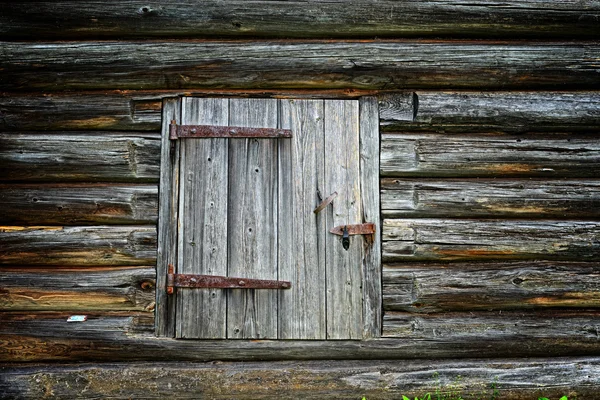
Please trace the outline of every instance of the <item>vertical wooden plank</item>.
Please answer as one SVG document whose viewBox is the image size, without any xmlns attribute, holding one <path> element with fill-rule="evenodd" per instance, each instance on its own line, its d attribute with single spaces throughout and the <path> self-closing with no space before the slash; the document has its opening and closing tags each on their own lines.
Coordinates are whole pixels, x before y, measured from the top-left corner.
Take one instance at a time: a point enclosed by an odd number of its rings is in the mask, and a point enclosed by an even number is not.
<svg viewBox="0 0 600 400">
<path fill-rule="evenodd" d="M 292 288 L 279 292 L 279 339 L 326 339 L 325 239 L 326 231 L 324 213 L 314 214 L 313 210 L 320 203 L 319 192 L 324 198 L 331 193 L 324 193 L 324 102 L 320 100 L 280 100 L 280 128 L 292 129 L 293 135 L 292 139 L 279 139 L 279 218 L 278 241 L 279 279 L 292 281 Z"/>
<path fill-rule="evenodd" d="M 163 103 L 161 137 L 161 154 L 158 226 L 158 245 L 157 262 L 155 324 L 156 336 L 174 337 L 175 302 L 173 296 L 168 296 L 166 292 L 166 281 L 168 264 L 175 264 L 177 256 L 177 219 L 178 203 L 179 143 L 169 141 L 169 127 L 171 120 L 180 121 L 180 99 L 165 99 Z"/>
<path fill-rule="evenodd" d="M 361 222 L 373 222 L 378 227 L 374 236 L 366 238 L 363 259 L 363 313 L 364 321 L 363 338 L 369 338 L 381 337 L 382 329 L 382 284 L 381 280 L 382 270 L 381 266 L 380 209 L 379 170 L 379 119 L 378 102 L 376 97 L 364 97 L 359 100 L 360 112 L 360 190 L 363 216 Z"/>
<path fill-rule="evenodd" d="M 338 195 L 333 202 L 332 207 L 327 209 L 327 227 L 357 223 L 362 222 L 362 214 L 360 196 L 359 135 L 359 110 L 358 101 L 325 100 L 325 192 L 330 193 L 336 191 Z M 326 239 L 327 291 L 327 339 L 362 339 L 363 329 L 362 282 L 362 266 L 363 236 L 351 236 L 349 250 L 342 248 L 341 237 L 329 234 Z"/>
<path fill-rule="evenodd" d="M 264 279 L 277 279 L 277 147 L 277 139 L 231 139 L 229 149 L 229 173 L 228 260 L 228 276 Z M 228 295 L 227 322 L 227 334 L 229 338 L 277 338 L 277 292 L 273 290 L 230 290 Z M 278 101 L 274 99 L 231 99 L 229 125 L 249 127 L 277 127 Z"/>
<path fill-rule="evenodd" d="M 179 234 L 177 272 L 187 274 L 227 275 L 227 246 L 228 160 L 227 139 L 181 139 L 180 181 Z M 226 300 L 225 291 L 218 289 L 179 289 L 177 293 L 177 338 L 226 338 Z M 228 101 L 224 99 L 211 99 L 183 98 L 182 103 L 182 124 L 197 124 L 228 125 Z"/>
</svg>

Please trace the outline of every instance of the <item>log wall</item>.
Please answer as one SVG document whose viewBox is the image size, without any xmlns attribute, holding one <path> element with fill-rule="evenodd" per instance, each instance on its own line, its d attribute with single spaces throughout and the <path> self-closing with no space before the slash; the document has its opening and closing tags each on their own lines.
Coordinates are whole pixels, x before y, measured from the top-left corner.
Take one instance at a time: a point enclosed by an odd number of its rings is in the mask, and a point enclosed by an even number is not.
<svg viewBox="0 0 600 400">
<path fill-rule="evenodd" d="M 0 391 L 13 397 L 38 398 L 44 395 L 135 397 L 150 393 L 168 397 L 171 392 L 146 380 L 122 393 L 121 376 L 152 376 L 180 384 L 179 397 L 274 397 L 269 390 L 291 370 L 289 389 L 297 397 L 322 396 L 391 398 L 435 389 L 422 378 L 438 371 L 444 384 L 465 375 L 464 389 L 472 392 L 497 377 L 508 399 L 565 395 L 593 396 L 598 390 L 600 306 L 599 259 L 600 251 L 600 107 L 598 1 L 470 1 L 378 2 L 377 7 L 362 1 L 254 2 L 251 10 L 241 1 L 166 1 L 157 6 L 135 1 L 85 1 L 1 2 L 0 7 L 0 360 Z M 379 99 L 381 143 L 380 174 L 384 309 L 382 338 L 363 342 L 268 342 L 179 341 L 154 337 L 154 320 L 162 100 L 183 95 L 209 97 L 346 98 L 374 95 Z M 204 386 L 191 385 L 186 376 L 221 383 Z M 89 316 L 85 323 L 66 323 L 74 314 Z M 265 361 L 240 370 L 239 360 Z M 88 394 L 77 386 L 85 374 Z M 232 376 L 243 380 L 236 387 L 229 385 Z M 226 383 L 230 391 L 210 392 Z M 522 362 L 519 357 L 546 357 Z M 64 363 L 89 362 L 74 368 Z M 95 361 L 123 363 L 98 366 Z M 96 383 L 115 379 L 115 386 Z M 164 362 L 182 361 L 164 369 Z"/>
</svg>

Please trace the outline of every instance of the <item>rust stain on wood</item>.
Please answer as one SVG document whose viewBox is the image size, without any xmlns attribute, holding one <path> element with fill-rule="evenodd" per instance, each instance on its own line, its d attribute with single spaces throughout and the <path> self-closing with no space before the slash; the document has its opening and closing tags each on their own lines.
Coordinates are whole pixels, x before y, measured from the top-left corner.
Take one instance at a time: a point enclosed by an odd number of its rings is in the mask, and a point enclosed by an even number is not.
<svg viewBox="0 0 600 400">
<path fill-rule="evenodd" d="M 63 230 L 63 227 L 53 226 L 0 226 L 0 232 L 10 232 L 25 231 L 23 232 L 39 230 L 52 231 L 58 231 Z"/>
</svg>

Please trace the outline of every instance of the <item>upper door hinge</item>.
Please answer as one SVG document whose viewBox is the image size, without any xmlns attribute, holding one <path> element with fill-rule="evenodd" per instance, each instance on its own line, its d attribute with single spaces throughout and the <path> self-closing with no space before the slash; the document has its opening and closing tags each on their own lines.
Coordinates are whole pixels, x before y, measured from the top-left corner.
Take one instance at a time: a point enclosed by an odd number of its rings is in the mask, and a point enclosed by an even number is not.
<svg viewBox="0 0 600 400">
<path fill-rule="evenodd" d="M 292 132 L 290 129 L 268 128 L 257 128 L 243 127 L 225 126 L 203 125 L 178 125 L 172 120 L 169 129 L 169 136 L 172 141 L 181 138 L 292 138 Z"/>
</svg>

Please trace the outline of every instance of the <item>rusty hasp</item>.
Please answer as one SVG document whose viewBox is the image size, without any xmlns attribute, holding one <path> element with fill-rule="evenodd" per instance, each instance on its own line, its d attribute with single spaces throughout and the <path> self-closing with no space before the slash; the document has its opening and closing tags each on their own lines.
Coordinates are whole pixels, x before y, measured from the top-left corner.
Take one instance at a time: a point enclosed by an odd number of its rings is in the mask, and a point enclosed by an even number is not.
<svg viewBox="0 0 600 400">
<path fill-rule="evenodd" d="M 173 288 L 209 288 L 232 289 L 289 289 L 291 285 L 290 281 L 267 280 L 231 277 L 208 275 L 184 274 L 173 274 L 173 265 L 169 265 L 169 272 L 167 278 L 167 294 L 173 294 Z"/>
<path fill-rule="evenodd" d="M 224 126 L 202 125 L 178 125 L 172 121 L 170 126 L 169 133 L 170 139 L 175 140 L 181 138 L 266 138 L 292 138 L 292 131 L 289 129 L 267 128 L 254 128 L 246 127 Z"/>
<path fill-rule="evenodd" d="M 376 228 L 374 223 L 364 223 L 362 224 L 353 224 L 343 225 L 337 226 L 331 229 L 330 228 L 330 233 L 341 236 L 344 236 L 345 232 L 348 235 L 370 235 L 375 233 Z"/>
</svg>

